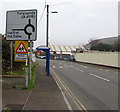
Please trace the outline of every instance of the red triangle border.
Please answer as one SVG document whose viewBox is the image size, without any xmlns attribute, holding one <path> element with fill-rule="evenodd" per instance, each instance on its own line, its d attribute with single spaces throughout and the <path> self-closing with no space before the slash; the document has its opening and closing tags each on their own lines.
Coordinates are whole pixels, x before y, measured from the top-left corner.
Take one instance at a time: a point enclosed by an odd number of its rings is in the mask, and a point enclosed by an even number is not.
<svg viewBox="0 0 120 112">
<path fill-rule="evenodd" d="M 16 53 L 28 53 L 28 52 L 23 42 L 21 42 L 17 48 L 16 51 Z M 22 44 L 26 51 L 27 52 L 17 52 L 17 51 L 19 48 L 21 44 Z"/>
</svg>

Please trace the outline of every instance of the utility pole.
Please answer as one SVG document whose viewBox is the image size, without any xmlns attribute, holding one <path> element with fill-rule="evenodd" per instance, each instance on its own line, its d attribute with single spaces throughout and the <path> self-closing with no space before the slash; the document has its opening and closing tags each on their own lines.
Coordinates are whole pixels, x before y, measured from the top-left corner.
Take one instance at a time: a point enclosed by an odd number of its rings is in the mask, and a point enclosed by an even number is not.
<svg viewBox="0 0 120 112">
<path fill-rule="evenodd" d="M 46 44 L 47 48 L 49 45 L 47 44 L 49 44 L 48 40 L 49 42 L 49 5 L 46 5 L 47 9 L 47 21 L 46 34 Z M 51 13 L 59 13 L 56 11 L 52 11 L 54 12 L 50 12 Z"/>
<path fill-rule="evenodd" d="M 46 45 L 48 48 L 48 42 L 49 36 L 48 38 L 49 26 L 49 5 L 47 5 L 47 23 L 46 36 Z"/>
</svg>

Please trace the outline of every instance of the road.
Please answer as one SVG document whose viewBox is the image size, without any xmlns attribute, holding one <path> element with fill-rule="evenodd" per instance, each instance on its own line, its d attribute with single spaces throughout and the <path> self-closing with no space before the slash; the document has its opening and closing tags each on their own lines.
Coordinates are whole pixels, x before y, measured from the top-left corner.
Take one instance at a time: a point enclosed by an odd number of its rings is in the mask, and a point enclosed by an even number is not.
<svg viewBox="0 0 120 112">
<path fill-rule="evenodd" d="M 74 62 L 66 61 L 55 60 L 51 60 L 51 67 L 59 77 L 66 85 L 78 100 L 79 100 L 86 110 L 118 110 L 118 70 L 116 69 L 105 67 L 89 65 L 90 64 L 82 64 Z"/>
</svg>

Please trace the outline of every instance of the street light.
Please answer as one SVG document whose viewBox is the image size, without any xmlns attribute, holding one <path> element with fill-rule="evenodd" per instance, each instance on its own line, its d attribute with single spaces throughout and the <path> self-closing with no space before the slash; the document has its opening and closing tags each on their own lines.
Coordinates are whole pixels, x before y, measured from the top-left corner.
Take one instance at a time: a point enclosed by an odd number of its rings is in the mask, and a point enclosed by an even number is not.
<svg viewBox="0 0 120 112">
<path fill-rule="evenodd" d="M 47 21 L 46 34 L 46 45 L 48 48 L 48 38 L 49 40 L 48 34 L 49 36 L 49 5 L 45 5 L 47 6 Z M 53 11 L 51 12 L 50 13 L 59 13 L 57 11 Z"/>
<path fill-rule="evenodd" d="M 54 12 L 50 12 L 53 13 L 59 13 L 56 11 L 52 11 Z"/>
</svg>

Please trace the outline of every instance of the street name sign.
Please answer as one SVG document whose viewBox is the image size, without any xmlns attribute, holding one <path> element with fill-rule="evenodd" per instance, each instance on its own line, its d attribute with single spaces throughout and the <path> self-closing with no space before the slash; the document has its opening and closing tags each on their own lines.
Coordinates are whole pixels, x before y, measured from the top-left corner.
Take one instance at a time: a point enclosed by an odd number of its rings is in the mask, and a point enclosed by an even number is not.
<svg viewBox="0 0 120 112">
<path fill-rule="evenodd" d="M 35 9 L 33 10 L 21 10 L 11 11 L 7 11 L 6 18 L 6 40 L 28 40 L 35 41 L 37 38 L 37 10 Z"/>
</svg>

